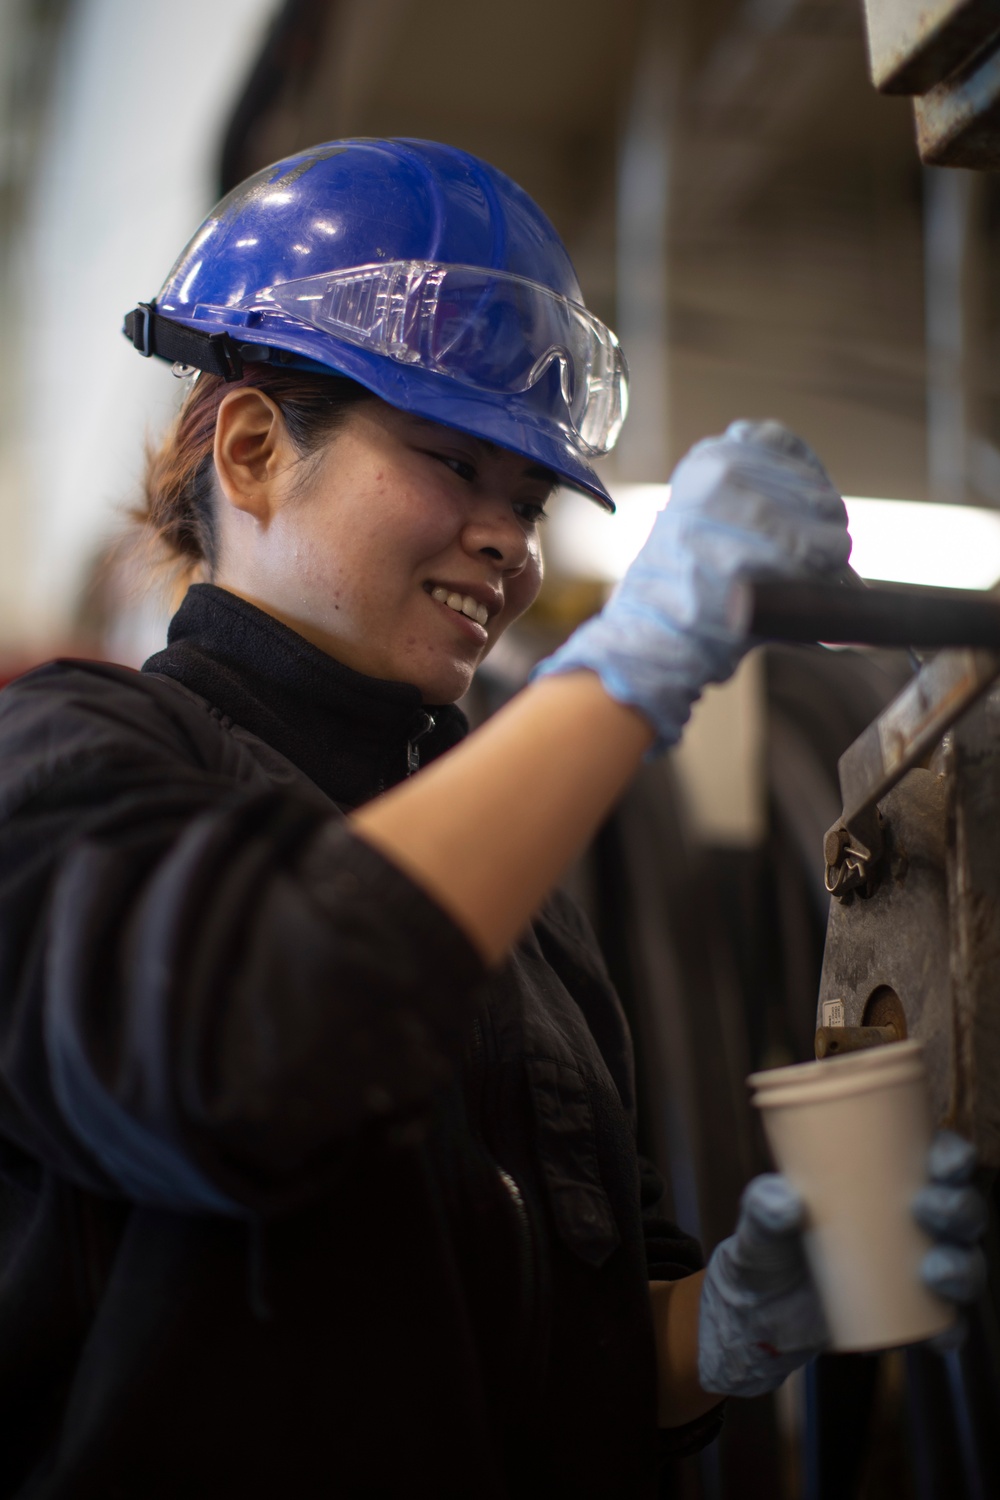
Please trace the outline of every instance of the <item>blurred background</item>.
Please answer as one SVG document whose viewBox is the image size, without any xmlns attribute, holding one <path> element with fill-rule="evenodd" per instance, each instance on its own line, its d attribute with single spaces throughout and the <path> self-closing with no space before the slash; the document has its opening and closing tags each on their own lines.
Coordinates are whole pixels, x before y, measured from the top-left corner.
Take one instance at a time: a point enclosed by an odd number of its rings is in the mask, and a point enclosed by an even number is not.
<svg viewBox="0 0 1000 1500">
<path fill-rule="evenodd" d="M 859 0 L 296 0 L 0 0 L 0 679 L 54 654 L 88 654 L 138 664 L 162 643 L 170 602 L 142 590 L 113 550 L 140 481 L 144 443 L 170 421 L 180 390 L 166 365 L 141 362 L 120 333 L 122 314 L 153 294 L 211 203 L 250 172 L 301 147 L 344 134 L 435 137 L 484 156 L 518 180 L 547 211 L 569 246 L 589 305 L 620 334 L 632 371 L 632 414 L 604 473 L 620 509 L 612 519 L 578 496 L 559 496 L 545 536 L 550 575 L 537 609 L 485 668 L 468 708 L 479 719 L 518 687 L 533 661 L 594 608 L 642 542 L 675 462 L 691 443 L 741 417 L 777 417 L 809 439 L 848 498 L 857 568 L 866 577 L 984 589 L 1000 578 L 1000 188 L 994 175 L 920 166 L 909 100 L 874 93 Z M 752 655 L 732 685 L 708 692 L 679 751 L 642 773 L 570 881 L 592 915 L 637 1034 L 644 1146 L 666 1173 L 678 1217 L 711 1246 L 731 1229 L 742 1184 L 767 1161 L 747 1109 L 743 1079 L 751 1068 L 810 1057 L 827 906 L 820 844 L 839 811 L 836 759 L 911 674 L 906 654 L 771 646 Z M 915 1430 L 946 1376 L 890 1358 L 834 1361 L 771 1398 L 733 1404 L 721 1443 L 677 1468 L 676 1493 L 689 1497 L 930 1496 Z M 965 1495 L 953 1430 L 944 1425 L 935 1462 L 953 1463 L 956 1500 Z"/>
</svg>

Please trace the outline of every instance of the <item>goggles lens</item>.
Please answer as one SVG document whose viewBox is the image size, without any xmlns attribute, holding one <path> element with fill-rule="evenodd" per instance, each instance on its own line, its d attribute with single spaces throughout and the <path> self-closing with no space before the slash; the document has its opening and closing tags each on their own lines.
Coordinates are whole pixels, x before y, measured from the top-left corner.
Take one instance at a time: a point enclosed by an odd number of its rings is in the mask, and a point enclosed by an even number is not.
<svg viewBox="0 0 1000 1500">
<path fill-rule="evenodd" d="M 595 457 L 614 446 L 627 410 L 627 368 L 617 337 L 585 308 L 526 278 L 481 268 L 416 261 L 397 261 L 289 281 L 269 288 L 252 299 L 253 307 L 271 306 L 346 341 L 398 361 L 440 373 L 476 389 L 517 395 L 537 384 L 555 363 L 567 419 L 559 423 L 582 452 Z"/>
</svg>

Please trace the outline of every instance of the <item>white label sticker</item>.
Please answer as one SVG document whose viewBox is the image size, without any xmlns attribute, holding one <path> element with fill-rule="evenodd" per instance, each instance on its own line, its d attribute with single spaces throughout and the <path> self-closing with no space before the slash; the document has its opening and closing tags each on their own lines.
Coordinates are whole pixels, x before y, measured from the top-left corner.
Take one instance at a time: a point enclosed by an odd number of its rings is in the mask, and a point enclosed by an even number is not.
<svg viewBox="0 0 1000 1500">
<path fill-rule="evenodd" d="M 822 1003 L 822 1026 L 827 1027 L 844 1027 L 845 1023 L 843 999 L 828 1000 Z"/>
</svg>

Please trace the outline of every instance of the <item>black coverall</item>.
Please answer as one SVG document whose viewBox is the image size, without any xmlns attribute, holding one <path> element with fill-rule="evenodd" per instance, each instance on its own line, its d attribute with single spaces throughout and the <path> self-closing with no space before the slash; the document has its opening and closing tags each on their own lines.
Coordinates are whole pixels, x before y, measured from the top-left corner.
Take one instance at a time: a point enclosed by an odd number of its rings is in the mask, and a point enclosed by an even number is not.
<svg viewBox="0 0 1000 1500">
<path fill-rule="evenodd" d="M 0 694 L 0 1495 L 27 1500 L 220 1500 L 224 1497 L 641 1497 L 656 1495 L 655 1369 L 646 1280 L 682 1276 L 700 1266 L 697 1244 L 657 1214 L 662 1185 L 635 1155 L 632 1063 L 627 1028 L 584 919 L 567 899 L 554 896 L 502 968 L 488 972 L 462 933 L 422 890 L 353 833 L 342 814 L 458 742 L 466 727 L 457 709 L 424 711 L 416 688 L 359 677 L 234 595 L 204 584 L 189 591 L 163 651 L 143 671 L 64 660 L 30 673 Z M 677 1451 L 709 1441 L 720 1419 L 715 1413 L 664 1439 Z"/>
</svg>

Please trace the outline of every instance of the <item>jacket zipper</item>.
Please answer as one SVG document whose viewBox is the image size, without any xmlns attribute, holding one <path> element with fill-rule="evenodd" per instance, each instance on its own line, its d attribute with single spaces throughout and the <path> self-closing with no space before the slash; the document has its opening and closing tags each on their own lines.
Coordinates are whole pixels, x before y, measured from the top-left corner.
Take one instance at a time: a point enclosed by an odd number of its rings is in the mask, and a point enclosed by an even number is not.
<svg viewBox="0 0 1000 1500">
<path fill-rule="evenodd" d="M 537 1274 L 534 1237 L 526 1204 L 520 1187 L 511 1175 L 497 1164 L 496 1170 L 513 1206 L 517 1228 L 519 1279 L 521 1289 L 520 1308 L 520 1342 L 524 1351 L 527 1369 L 532 1370 L 534 1365 L 534 1341 L 537 1282 Z"/>
<path fill-rule="evenodd" d="M 424 711 L 421 716 L 421 725 L 409 739 L 407 743 L 407 776 L 414 774 L 420 767 L 420 755 L 419 744 L 434 728 L 436 722 L 434 716 Z"/>
</svg>

